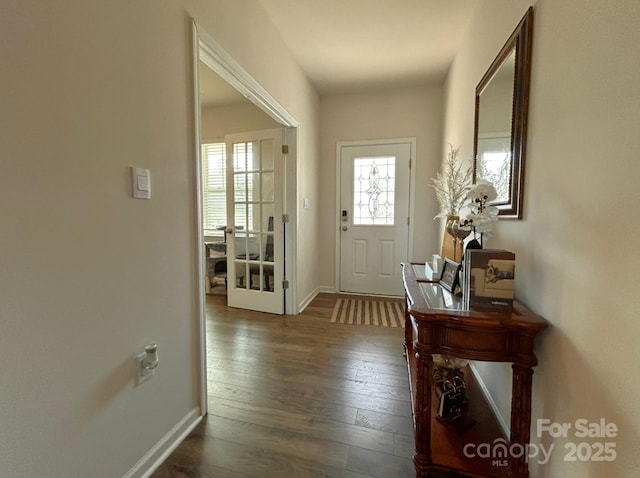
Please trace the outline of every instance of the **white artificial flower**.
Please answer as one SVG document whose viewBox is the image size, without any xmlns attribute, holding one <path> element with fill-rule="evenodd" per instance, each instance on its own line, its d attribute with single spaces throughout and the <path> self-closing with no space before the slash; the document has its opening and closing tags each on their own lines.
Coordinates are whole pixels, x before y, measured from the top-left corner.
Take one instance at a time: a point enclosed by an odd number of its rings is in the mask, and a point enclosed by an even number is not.
<svg viewBox="0 0 640 478">
<path fill-rule="evenodd" d="M 483 213 L 469 213 L 466 217 L 471 227 L 475 228 L 476 232 L 483 233 L 489 232 L 493 230 L 493 223 L 494 219 L 490 215 Z"/>
<path fill-rule="evenodd" d="M 479 179 L 476 184 L 471 187 L 467 194 L 467 199 L 471 201 L 472 203 L 482 201 L 486 203 L 493 201 L 498 198 L 497 192 L 495 188 L 492 183 L 484 179 Z"/>
<path fill-rule="evenodd" d="M 491 216 L 494 221 L 497 220 L 498 213 L 499 211 L 497 207 L 496 206 L 488 205 L 489 206 L 485 206 L 485 208 L 484 212 L 490 216 Z"/>
<path fill-rule="evenodd" d="M 493 229 L 493 221 L 487 217 L 483 218 L 480 222 L 476 224 L 476 228 L 477 232 L 485 234 L 491 232 Z"/>
<path fill-rule="evenodd" d="M 482 179 L 470 188 L 467 194 L 467 198 L 468 202 L 466 206 L 470 211 L 462 222 L 462 229 L 467 230 L 472 230 L 476 233 L 480 233 L 481 237 L 490 237 L 493 227 L 493 222 L 497 221 L 498 215 L 498 208 L 489 204 L 493 200 L 497 199 L 497 192 L 493 184 L 486 180 Z"/>
</svg>

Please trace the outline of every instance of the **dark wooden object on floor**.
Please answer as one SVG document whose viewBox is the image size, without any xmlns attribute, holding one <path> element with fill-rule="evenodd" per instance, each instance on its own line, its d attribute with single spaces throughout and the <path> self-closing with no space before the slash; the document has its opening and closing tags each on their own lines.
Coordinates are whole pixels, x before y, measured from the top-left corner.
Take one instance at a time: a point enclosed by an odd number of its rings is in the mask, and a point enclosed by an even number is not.
<svg viewBox="0 0 640 478">
<path fill-rule="evenodd" d="M 463 452 L 466 444 L 492 443 L 501 437 L 498 427 L 485 417 L 477 418 L 478 423 L 464 434 L 458 435 L 435 420 L 435 393 L 432 386 L 433 354 L 447 354 L 466 359 L 512 363 L 513 374 L 511 416 L 511 439 L 507 444 L 520 444 L 526 447 L 530 440 L 532 368 L 538 362 L 533 350 L 535 336 L 548 326 L 547 322 L 519 304 L 515 304 L 513 313 L 466 311 L 460 310 L 460 299 L 452 295 L 442 296 L 435 285 L 427 281 L 421 274 L 424 265 L 403 264 L 403 278 L 406 294 L 406 306 L 405 345 L 411 385 L 416 449 L 413 459 L 418 478 L 430 476 L 434 470 L 459 471 L 467 476 L 528 478 L 529 474 L 525 456 L 504 461 L 466 457 Z M 483 399 L 476 393 L 468 393 L 471 408 Z M 467 389 L 473 392 L 474 386 Z M 470 408 L 471 416 L 475 412 Z"/>
</svg>

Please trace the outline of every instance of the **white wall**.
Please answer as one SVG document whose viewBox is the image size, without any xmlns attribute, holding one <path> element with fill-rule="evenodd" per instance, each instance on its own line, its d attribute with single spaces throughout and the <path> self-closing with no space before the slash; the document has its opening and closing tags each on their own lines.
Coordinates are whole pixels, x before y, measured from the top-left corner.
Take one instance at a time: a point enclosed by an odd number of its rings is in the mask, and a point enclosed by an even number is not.
<svg viewBox="0 0 640 478">
<path fill-rule="evenodd" d="M 321 97 L 321 167 L 319 181 L 322 192 L 322 205 L 319 209 L 323 257 L 330 258 L 319 263 L 319 284 L 333 290 L 335 286 L 335 233 L 337 225 L 336 184 L 336 142 L 343 141 L 416 137 L 416 184 L 414 248 L 413 260 L 425 260 L 439 249 L 439 236 L 438 223 L 432 219 L 439 212 L 433 188 L 427 187 L 430 178 L 434 177 L 443 157 L 441 142 L 442 132 L 442 88 L 438 85 L 428 85 L 420 87 L 404 88 L 372 93 L 326 96 Z"/>
<path fill-rule="evenodd" d="M 216 139 L 223 140 L 226 134 L 240 133 L 280 127 L 282 126 L 253 104 L 239 104 L 215 107 L 207 107 L 201 109 L 201 136 L 204 141 Z"/>
<path fill-rule="evenodd" d="M 533 477 L 632 477 L 640 474 L 636 450 L 640 444 L 640 413 L 634 401 L 640 394 L 640 384 L 633 376 L 636 342 L 640 334 L 638 280 L 639 251 L 633 242 L 640 232 L 640 227 L 632 212 L 640 197 L 638 189 L 640 138 L 636 130 L 640 120 L 640 50 L 631 45 L 639 45 L 640 4 L 634 0 L 563 1 L 541 0 L 535 2 L 532 75 L 523 221 L 499 221 L 496 236 L 488 245 L 509 248 L 517 253 L 517 296 L 552 325 L 538 340 L 537 353 L 540 361 L 534 376 L 532 442 L 556 446 L 547 465 L 532 464 Z M 463 47 L 457 56 L 446 83 L 444 140 L 469 146 L 465 151 L 470 154 L 473 129 L 473 90 L 488 66 L 532 1 L 485 0 L 471 25 Z M 615 422 L 621 431 L 615 439 L 591 439 L 586 442 L 615 441 L 618 458 L 613 462 L 565 462 L 565 443 L 586 441 L 575 437 L 572 430 L 567 438 L 537 437 L 536 419 L 573 423 L 578 418 Z M 510 368 L 485 364 L 480 371 L 505 414 L 509 412 Z"/>
<path fill-rule="evenodd" d="M 3 0 L 0 18 L 0 63 L 4 66 L 0 94 L 0 251 L 0 460 L 0 476 L 13 478 L 90 476 L 115 478 L 127 472 L 175 425 L 198 406 L 197 267 L 193 131 L 191 16 L 212 36 L 301 123 L 298 173 L 304 177 L 316 162 L 318 97 L 289 54 L 256 0 L 142 0 L 138 2 Z M 161 362 L 154 379 L 136 389 L 133 384 L 134 356 L 150 341 L 158 342 Z M 129 170 L 131 166 L 151 169 L 152 200 L 132 200 Z M 299 291 L 315 287 L 309 276 L 301 273 Z M 300 257 L 299 267 L 312 270 L 315 259 Z"/>
</svg>

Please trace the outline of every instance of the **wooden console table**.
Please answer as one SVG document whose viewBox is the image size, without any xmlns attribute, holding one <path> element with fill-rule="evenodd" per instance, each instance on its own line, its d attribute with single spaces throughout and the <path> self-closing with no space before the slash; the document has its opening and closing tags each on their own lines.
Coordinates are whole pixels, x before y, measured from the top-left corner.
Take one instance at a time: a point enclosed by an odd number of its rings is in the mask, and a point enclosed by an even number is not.
<svg viewBox="0 0 640 478">
<path fill-rule="evenodd" d="M 512 363 L 513 374 L 511 412 L 511 439 L 504 444 L 518 452 L 520 444 L 525 450 L 530 439 L 532 375 L 537 359 L 534 353 L 534 340 L 537 334 L 548 326 L 548 322 L 517 303 L 511 313 L 462 310 L 460 299 L 444 290 L 436 283 L 430 281 L 424 274 L 424 264 L 404 263 L 403 278 L 406 295 L 405 324 L 405 345 L 410 379 L 415 435 L 415 453 L 413 459 L 418 478 L 427 477 L 433 470 L 454 471 L 473 477 L 504 477 L 527 478 L 529 474 L 526 456 L 493 456 L 482 458 L 476 453 L 477 445 L 487 444 L 491 450 L 502 438 L 495 423 L 487 425 L 487 420 L 481 419 L 476 426 L 460 435 L 446 428 L 435 419 L 436 396 L 432 384 L 433 354 L 445 354 L 472 360 Z M 470 413 L 474 412 L 473 403 L 482 399 L 479 394 L 469 395 Z"/>
</svg>

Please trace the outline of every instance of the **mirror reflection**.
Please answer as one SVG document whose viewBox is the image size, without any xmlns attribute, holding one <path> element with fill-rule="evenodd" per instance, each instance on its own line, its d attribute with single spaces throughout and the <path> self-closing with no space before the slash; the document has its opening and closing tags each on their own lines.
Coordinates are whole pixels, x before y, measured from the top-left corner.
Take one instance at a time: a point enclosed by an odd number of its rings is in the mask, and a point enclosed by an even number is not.
<svg viewBox="0 0 640 478">
<path fill-rule="evenodd" d="M 489 180 L 496 188 L 498 194 L 497 203 L 507 203 L 510 198 L 509 186 L 511 181 L 511 143 L 513 99 L 513 93 L 515 76 L 515 50 L 514 48 L 480 94 L 477 134 L 476 177 Z"/>
</svg>

